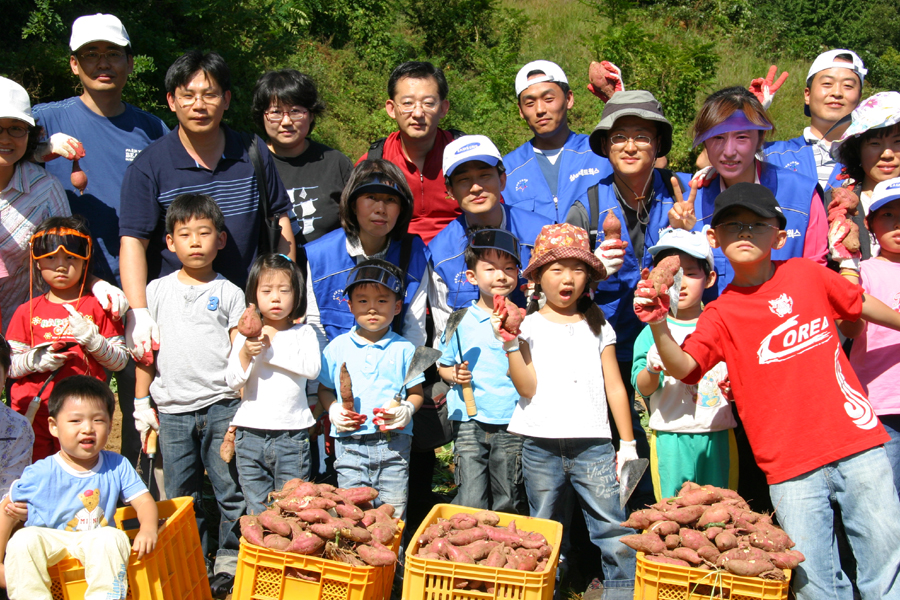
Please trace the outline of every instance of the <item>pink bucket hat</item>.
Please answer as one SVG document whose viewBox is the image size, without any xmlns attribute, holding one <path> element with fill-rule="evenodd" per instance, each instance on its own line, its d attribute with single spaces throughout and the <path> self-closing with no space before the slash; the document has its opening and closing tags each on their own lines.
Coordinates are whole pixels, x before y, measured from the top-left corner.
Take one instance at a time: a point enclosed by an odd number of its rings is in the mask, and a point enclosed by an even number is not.
<svg viewBox="0 0 900 600">
<path fill-rule="evenodd" d="M 606 279 L 607 275 L 603 265 L 590 249 L 588 233 L 583 229 L 567 223 L 544 225 L 536 239 L 529 264 L 523 272 L 523 276 L 533 281 L 532 275 L 538 268 L 555 261 L 570 258 L 578 259 L 588 265 L 592 272 L 590 277 L 594 281 L 600 281 Z"/>
</svg>

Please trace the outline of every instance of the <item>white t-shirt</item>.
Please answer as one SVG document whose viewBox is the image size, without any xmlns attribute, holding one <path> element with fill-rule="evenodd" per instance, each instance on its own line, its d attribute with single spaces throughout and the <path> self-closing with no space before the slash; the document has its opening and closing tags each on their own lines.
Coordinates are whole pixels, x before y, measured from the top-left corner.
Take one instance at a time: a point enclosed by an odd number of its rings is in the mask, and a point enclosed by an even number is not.
<svg viewBox="0 0 900 600">
<path fill-rule="evenodd" d="M 615 332 L 608 322 L 604 324 L 599 337 L 592 333 L 586 321 L 569 324 L 552 323 L 537 312 L 524 318 L 520 337 L 529 344 L 537 379 L 536 393 L 532 399 L 520 398 L 508 427 L 511 433 L 542 438 L 611 438 L 611 432 L 608 417 L 604 376 L 601 366 L 601 353 L 606 346 L 614 345 L 616 340 Z"/>
</svg>

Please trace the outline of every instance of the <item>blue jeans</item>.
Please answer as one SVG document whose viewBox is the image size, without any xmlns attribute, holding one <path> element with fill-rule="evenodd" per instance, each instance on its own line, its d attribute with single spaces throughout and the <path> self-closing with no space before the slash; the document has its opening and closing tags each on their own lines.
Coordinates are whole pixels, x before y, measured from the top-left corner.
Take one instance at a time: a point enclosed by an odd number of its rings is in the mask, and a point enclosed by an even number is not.
<svg viewBox="0 0 900 600">
<path fill-rule="evenodd" d="M 269 492 L 280 490 L 288 480 L 296 478 L 309 479 L 310 467 L 310 442 L 307 430 L 262 430 L 247 428 L 237 428 L 235 444 L 237 467 L 240 482 L 246 501 L 248 512 L 252 514 L 259 514 L 265 510 Z"/>
<path fill-rule="evenodd" d="M 454 421 L 455 480 L 459 490 L 453 504 L 516 514 L 523 508 L 524 494 L 521 462 L 523 438 L 509 433 L 506 425 L 484 424 L 473 419 L 466 422 Z"/>
<path fill-rule="evenodd" d="M 794 590 L 797 600 L 851 600 L 853 596 L 850 582 L 841 568 L 833 522 L 835 508 L 840 510 L 847 538 L 857 564 L 856 583 L 863 600 L 900 597 L 900 500 L 894 487 L 890 465 L 883 447 L 877 447 L 842 459 L 781 483 L 770 485 L 770 495 L 780 524 L 806 558 L 794 572 Z"/>
<path fill-rule="evenodd" d="M 371 486 L 379 491 L 379 497 L 372 503 L 376 507 L 384 503 L 389 503 L 395 507 L 394 517 L 405 519 L 405 514 L 408 491 L 408 475 L 412 436 L 394 432 L 390 434 L 390 440 L 385 433 L 377 433 L 335 438 L 335 468 L 337 472 L 339 486 L 343 488 L 362 486 Z"/>
<path fill-rule="evenodd" d="M 891 438 L 890 442 L 885 443 L 884 447 L 893 471 L 893 481 L 896 489 L 900 494 L 900 415 L 880 415 L 879 418 L 885 430 Z"/>
<path fill-rule="evenodd" d="M 208 537 L 205 514 L 201 501 L 205 469 L 211 482 L 220 513 L 218 547 L 213 572 L 235 574 L 240 535 L 239 520 L 246 510 L 243 494 L 239 486 L 236 462 L 226 463 L 220 458 L 219 450 L 231 421 L 240 403 L 240 398 L 222 400 L 197 411 L 175 414 L 159 413 L 160 427 L 159 445 L 164 456 L 164 476 L 167 497 L 191 496 L 194 501 L 194 507 L 204 555 L 208 554 Z"/>
<path fill-rule="evenodd" d="M 621 536 L 635 532 L 618 524 L 626 519 L 625 509 L 619 507 L 619 488 L 616 476 L 615 452 L 609 439 L 549 439 L 526 437 L 523 444 L 522 461 L 526 488 L 531 516 L 565 523 L 566 497 L 572 490 L 579 499 L 591 540 L 602 552 L 603 585 L 607 592 L 604 598 L 633 598 L 636 552 L 618 541 Z"/>
</svg>

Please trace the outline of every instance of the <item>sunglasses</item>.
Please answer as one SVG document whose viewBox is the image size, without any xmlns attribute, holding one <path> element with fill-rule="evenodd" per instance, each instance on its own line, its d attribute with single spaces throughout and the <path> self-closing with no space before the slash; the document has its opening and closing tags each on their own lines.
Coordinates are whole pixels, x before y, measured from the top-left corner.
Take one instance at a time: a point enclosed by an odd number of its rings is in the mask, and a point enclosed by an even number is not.
<svg viewBox="0 0 900 600">
<path fill-rule="evenodd" d="M 35 233 L 30 240 L 31 253 L 32 259 L 37 260 L 51 256 L 60 250 L 71 256 L 85 260 L 89 260 L 92 249 L 91 237 L 71 228 L 59 227 Z"/>
</svg>

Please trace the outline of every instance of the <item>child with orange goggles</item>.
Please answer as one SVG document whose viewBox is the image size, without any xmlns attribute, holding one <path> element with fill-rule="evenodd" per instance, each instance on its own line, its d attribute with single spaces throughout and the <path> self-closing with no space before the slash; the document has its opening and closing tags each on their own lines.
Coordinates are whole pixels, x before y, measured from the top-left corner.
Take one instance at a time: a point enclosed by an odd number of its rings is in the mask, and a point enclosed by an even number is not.
<svg viewBox="0 0 900 600">
<path fill-rule="evenodd" d="M 106 381 L 106 370 L 119 371 L 125 367 L 128 357 L 124 342 L 124 332 L 120 321 L 113 321 L 90 291 L 85 295 L 85 282 L 91 279 L 89 268 L 93 249 L 90 235 L 83 217 L 50 217 L 40 225 L 30 239 L 31 271 L 31 300 L 17 308 L 8 327 L 7 336 L 13 352 L 9 378 L 14 380 L 10 390 L 11 407 L 31 420 L 35 435 L 33 460 L 37 461 L 59 450 L 58 440 L 49 433 L 47 400 L 53 388 L 53 382 L 75 374 L 87 375 Z M 33 296 L 35 285 L 47 291 L 37 297 Z M 40 276 L 40 281 L 34 282 L 35 273 Z"/>
</svg>

